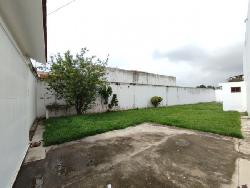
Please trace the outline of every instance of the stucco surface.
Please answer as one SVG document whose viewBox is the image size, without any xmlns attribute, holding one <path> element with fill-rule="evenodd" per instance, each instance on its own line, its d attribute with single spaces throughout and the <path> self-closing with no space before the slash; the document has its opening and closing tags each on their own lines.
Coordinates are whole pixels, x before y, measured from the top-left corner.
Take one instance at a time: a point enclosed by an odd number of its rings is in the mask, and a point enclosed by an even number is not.
<svg viewBox="0 0 250 188">
<path fill-rule="evenodd" d="M 14 181 L 26 152 L 29 144 L 29 129 L 36 117 L 36 79 L 30 70 L 27 64 L 30 61 L 19 51 L 5 25 L 2 21 L 0 16 L 0 59 L 1 68 L 0 71 L 0 112 L 1 116 L 0 121 L 0 149 L 1 153 L 0 168 L 0 187 L 11 187 Z"/>
<path fill-rule="evenodd" d="M 240 81 L 242 82 L 233 82 L 221 83 L 220 86 L 222 86 L 222 90 L 220 90 L 220 95 L 217 97 L 220 97 L 223 103 L 223 110 L 226 111 L 234 110 L 235 111 L 243 112 L 247 111 L 247 104 L 246 99 L 247 101 L 246 90 L 246 86 L 245 81 Z M 241 92 L 236 93 L 232 93 L 231 91 L 231 87 L 239 87 L 241 88 Z"/>
</svg>

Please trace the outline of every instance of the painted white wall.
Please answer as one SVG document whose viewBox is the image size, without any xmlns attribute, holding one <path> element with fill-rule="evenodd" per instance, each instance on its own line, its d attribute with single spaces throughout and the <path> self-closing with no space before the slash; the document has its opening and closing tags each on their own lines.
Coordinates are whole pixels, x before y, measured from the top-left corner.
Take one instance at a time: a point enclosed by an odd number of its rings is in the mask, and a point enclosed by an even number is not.
<svg viewBox="0 0 250 188">
<path fill-rule="evenodd" d="M 0 121 L 0 149 L 1 153 L 0 168 L 0 187 L 12 187 L 12 183 L 13 183 L 20 167 L 27 150 L 29 142 L 29 129 L 36 117 L 36 78 L 34 77 L 27 64 L 29 60 L 23 56 L 1 18 L 0 19 L 0 67 L 1 65 L 0 74 L 0 112 L 1 116 Z"/>
<path fill-rule="evenodd" d="M 246 98 L 247 96 L 246 102 L 246 106 L 248 114 L 250 115 L 250 3 L 249 1 L 248 9 L 248 13 L 246 21 L 246 25 L 245 42 L 244 52 L 243 61 L 243 66 L 244 78 L 246 85 Z"/>
<path fill-rule="evenodd" d="M 118 102 L 119 100 L 118 106 L 119 105 L 117 109 L 122 110 L 137 108 L 153 107 L 150 100 L 153 96 L 159 96 L 163 98 L 163 100 L 159 106 L 167 106 L 185 104 L 191 104 L 203 102 L 211 102 L 216 101 L 215 94 L 215 90 L 211 89 L 203 88 L 193 88 L 183 87 L 169 86 L 149 85 L 121 83 L 119 84 L 111 83 L 110 85 L 113 91 L 113 94 L 117 94 Z M 44 88 L 38 88 L 41 87 L 48 87 L 43 83 L 38 84 L 37 110 L 39 117 L 45 117 L 46 109 L 45 105 L 51 104 L 54 102 L 58 102 L 53 94 L 46 94 L 47 90 Z M 97 98 L 96 104 L 87 112 L 102 112 L 106 110 L 101 104 L 100 98 Z M 63 104 L 62 100 L 60 103 Z M 68 114 L 72 114 L 71 112 Z M 54 114 L 51 115 L 54 116 Z"/>
<path fill-rule="evenodd" d="M 159 96 L 163 98 L 163 102 L 162 100 L 161 105 L 166 105 L 166 87 L 162 86 L 142 85 L 135 85 L 125 84 L 117 85 L 111 84 L 112 89 L 114 94 L 117 94 L 117 96 L 119 103 L 119 109 L 123 109 L 121 110 L 128 109 L 139 108 L 152 107 L 152 105 L 150 101 L 151 97 L 155 96 Z"/>
<path fill-rule="evenodd" d="M 203 102 L 212 102 L 216 100 L 215 97 L 215 90 L 211 89 L 203 88 L 198 88 L 180 87 L 168 87 L 167 90 L 167 105 L 171 106 L 172 105 L 191 104 L 193 104 Z"/>
<path fill-rule="evenodd" d="M 215 90 L 216 102 L 218 102 L 222 103 L 223 101 L 223 90 L 221 89 L 217 89 Z"/>
<path fill-rule="evenodd" d="M 36 114 L 38 118 L 41 117 L 45 117 L 46 107 L 47 105 L 55 103 L 61 104 L 65 104 L 66 103 L 62 100 L 58 100 L 54 94 L 54 93 L 48 90 L 48 84 L 46 82 L 39 80 L 37 80 L 36 91 L 37 94 L 36 95 L 37 104 L 36 108 Z"/>
<path fill-rule="evenodd" d="M 172 76 L 161 75 L 150 73 L 138 71 L 128 70 L 121 69 L 115 68 L 108 68 L 107 71 L 107 80 L 112 83 L 112 82 L 127 83 L 132 83 L 150 85 L 154 85 L 171 86 L 175 86 L 176 84 L 176 78 Z"/>
<path fill-rule="evenodd" d="M 240 82 L 232 82 L 222 83 L 218 85 L 222 86 L 222 96 L 221 96 L 223 100 L 223 110 L 226 111 L 234 110 L 235 111 L 244 112 L 247 110 L 246 99 L 246 86 L 244 81 Z M 241 92 L 239 93 L 231 93 L 231 87 L 241 87 Z"/>
</svg>

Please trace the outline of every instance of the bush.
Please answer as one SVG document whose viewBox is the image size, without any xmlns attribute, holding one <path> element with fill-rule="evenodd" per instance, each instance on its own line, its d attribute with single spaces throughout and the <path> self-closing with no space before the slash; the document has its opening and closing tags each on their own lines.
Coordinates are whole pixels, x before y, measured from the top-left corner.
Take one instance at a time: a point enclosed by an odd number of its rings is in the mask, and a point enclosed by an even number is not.
<svg viewBox="0 0 250 188">
<path fill-rule="evenodd" d="M 114 106 L 118 106 L 118 103 L 117 94 L 113 94 L 110 104 L 109 103 L 108 107 L 110 111 Z"/>
<path fill-rule="evenodd" d="M 111 87 L 106 85 L 104 85 L 104 86 L 100 88 L 99 93 L 104 100 L 104 104 L 107 105 L 108 104 L 108 100 L 112 93 L 113 92 Z"/>
<path fill-rule="evenodd" d="M 154 107 L 157 107 L 161 102 L 163 100 L 162 97 L 156 96 L 155 96 L 151 98 L 151 102 Z"/>
<path fill-rule="evenodd" d="M 87 54 L 88 50 L 84 47 L 78 54 L 74 56 L 68 51 L 63 55 L 59 54 L 51 58 L 51 63 L 47 66 L 50 71 L 48 77 L 46 80 L 48 84 L 48 89 L 51 91 L 55 91 L 56 97 L 59 99 L 64 99 L 67 105 L 71 106 L 75 106 L 77 114 L 81 114 L 86 112 L 95 103 L 98 91 L 99 88 L 107 84 L 106 76 L 106 66 L 108 59 L 104 61 L 95 58 L 95 56 L 90 56 Z"/>
</svg>

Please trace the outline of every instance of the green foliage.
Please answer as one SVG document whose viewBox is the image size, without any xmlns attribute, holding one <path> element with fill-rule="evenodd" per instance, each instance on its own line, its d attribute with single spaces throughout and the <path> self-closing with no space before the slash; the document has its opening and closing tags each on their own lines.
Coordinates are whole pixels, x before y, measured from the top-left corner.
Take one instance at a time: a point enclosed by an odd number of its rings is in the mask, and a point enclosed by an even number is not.
<svg viewBox="0 0 250 188">
<path fill-rule="evenodd" d="M 87 57 L 87 49 L 83 48 L 75 57 L 68 51 L 63 55 L 59 54 L 51 58 L 52 63 L 50 72 L 48 78 L 46 79 L 51 90 L 55 91 L 57 98 L 62 99 L 62 98 L 66 101 L 67 105 L 74 106 L 78 114 L 84 113 L 87 109 L 91 108 L 91 106 L 94 102 L 99 88 L 106 84 L 106 80 L 104 76 L 106 72 L 106 67 L 107 61 L 102 61 L 99 59 L 97 59 L 93 56 Z"/>
<path fill-rule="evenodd" d="M 200 85 L 195 88 L 202 88 L 215 89 L 215 87 L 210 85 L 206 86 L 204 85 Z"/>
<path fill-rule="evenodd" d="M 206 86 L 204 85 L 200 85 L 195 88 L 206 88 Z"/>
<path fill-rule="evenodd" d="M 108 111 L 110 111 L 114 106 L 118 106 L 118 103 L 117 94 L 114 94 L 112 95 L 112 88 L 110 86 L 104 85 L 104 86 L 100 88 L 99 93 L 104 100 L 104 104 L 107 105 L 108 105 Z M 111 95 L 113 96 L 112 97 L 111 102 L 110 100 L 110 104 L 108 104 L 108 100 Z"/>
<path fill-rule="evenodd" d="M 108 100 L 109 98 L 112 94 L 112 88 L 109 86 L 105 85 L 101 87 L 99 91 L 99 93 L 104 100 L 104 104 L 107 105 L 108 104 Z"/>
<path fill-rule="evenodd" d="M 240 115 L 238 112 L 228 111 L 227 112 L 223 111 L 221 103 L 201 103 L 200 104 L 172 106 L 166 107 L 119 111 L 106 113 L 88 114 L 77 116 L 54 118 L 46 120 L 45 125 L 45 131 L 43 136 L 45 145 L 59 144 L 65 142 L 80 139 L 87 136 L 103 133 L 108 131 L 120 129 L 146 122 L 151 122 L 169 126 L 173 126 L 190 129 L 214 133 L 241 138 L 243 137 L 240 128 Z"/>
<path fill-rule="evenodd" d="M 210 85 L 208 85 L 207 88 L 211 89 L 215 89 L 215 87 Z"/>
<path fill-rule="evenodd" d="M 156 96 L 155 96 L 151 98 L 151 102 L 154 107 L 157 107 L 161 102 L 163 100 L 162 97 Z"/>
<path fill-rule="evenodd" d="M 114 106 L 118 106 L 118 103 L 117 94 L 113 94 L 110 104 L 109 103 L 108 107 L 110 111 Z"/>
</svg>

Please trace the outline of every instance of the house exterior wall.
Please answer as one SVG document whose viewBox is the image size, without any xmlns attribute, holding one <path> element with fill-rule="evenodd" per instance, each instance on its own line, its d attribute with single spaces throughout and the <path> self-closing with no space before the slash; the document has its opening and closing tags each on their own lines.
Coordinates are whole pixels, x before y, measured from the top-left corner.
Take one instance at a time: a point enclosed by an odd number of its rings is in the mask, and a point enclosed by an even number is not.
<svg viewBox="0 0 250 188">
<path fill-rule="evenodd" d="M 30 70 L 27 64 L 30 61 L 23 56 L 12 37 L 8 31 L 0 16 L 0 59 L 1 68 L 0 71 L 0 83 L 1 87 L 0 92 L 0 112 L 1 116 L 0 121 L 0 149 L 1 153 L 0 168 L 0 187 L 11 187 L 14 181 L 27 150 L 29 143 L 29 129 L 36 117 L 36 79 Z"/>
<path fill-rule="evenodd" d="M 156 74 L 138 71 L 127 70 L 115 68 L 108 68 L 107 71 L 107 80 L 112 83 L 112 82 L 127 83 L 132 83 L 149 85 L 153 85 L 170 86 L 175 86 L 176 84 L 176 78 L 171 76 L 160 75 Z"/>
<path fill-rule="evenodd" d="M 223 101 L 223 110 L 226 111 L 234 110 L 235 111 L 243 112 L 247 111 L 246 94 L 246 86 L 244 81 L 240 82 L 233 82 L 221 83 L 220 86 L 222 86 L 222 92 L 221 97 Z M 241 87 L 241 92 L 237 93 L 231 93 L 231 87 Z"/>
<path fill-rule="evenodd" d="M 248 12 L 246 22 L 246 28 L 244 50 L 243 62 L 243 66 L 244 78 L 246 86 L 246 106 L 248 114 L 250 115 L 250 4 L 249 2 L 248 8 Z"/>
</svg>

